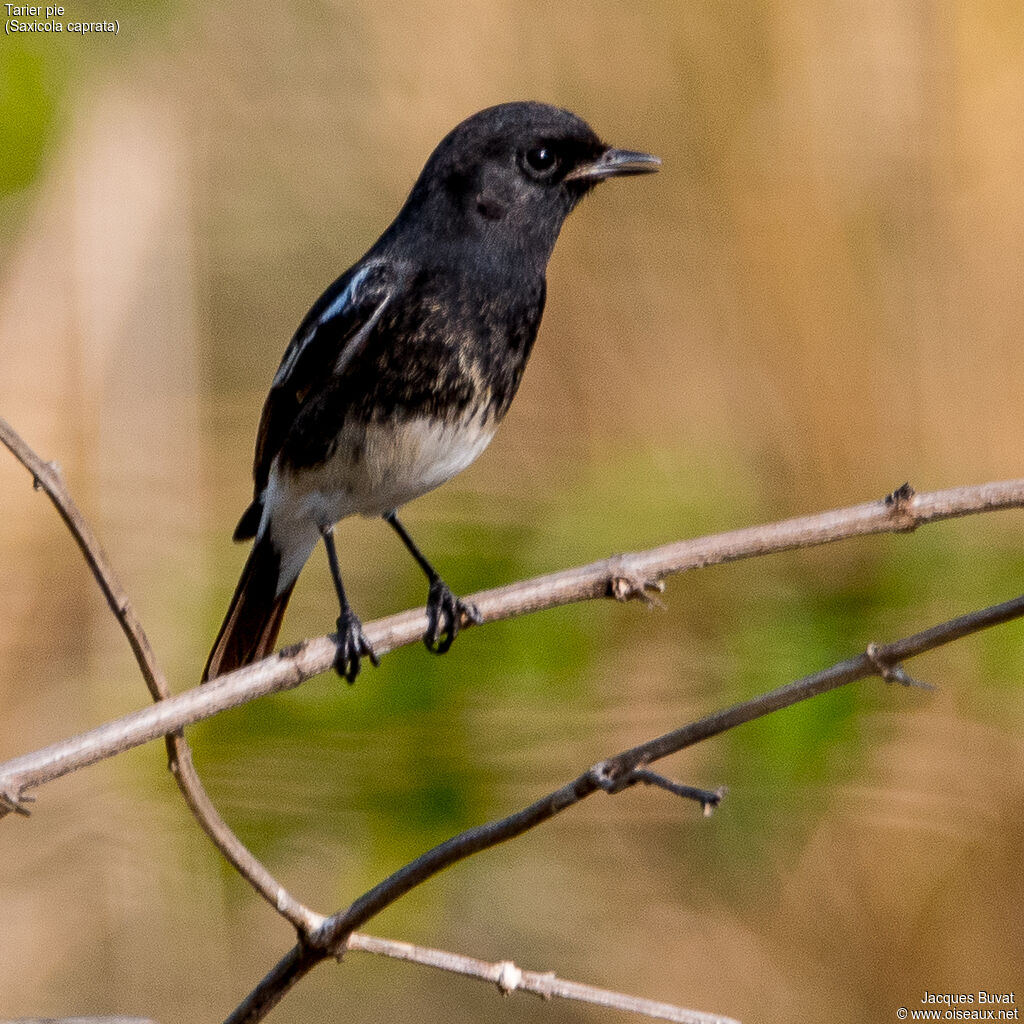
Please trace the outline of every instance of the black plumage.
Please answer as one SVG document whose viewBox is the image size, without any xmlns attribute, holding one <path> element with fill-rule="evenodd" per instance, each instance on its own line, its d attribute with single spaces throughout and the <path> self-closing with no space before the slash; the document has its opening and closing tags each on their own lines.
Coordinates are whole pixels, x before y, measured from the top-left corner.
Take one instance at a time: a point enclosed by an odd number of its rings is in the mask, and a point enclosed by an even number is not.
<svg viewBox="0 0 1024 1024">
<path fill-rule="evenodd" d="M 355 513 L 386 518 L 421 566 L 429 580 L 427 646 L 438 653 L 447 650 L 463 622 L 477 617 L 473 607 L 455 597 L 400 524 L 394 510 L 466 468 L 486 446 L 516 393 L 545 308 L 545 269 L 564 219 L 595 184 L 606 177 L 655 171 L 660 161 L 646 154 L 614 149 L 602 143 L 585 122 L 567 111 L 537 103 L 509 103 L 484 110 L 461 123 L 434 150 L 396 219 L 360 261 L 338 278 L 311 307 L 286 351 L 262 412 L 254 463 L 254 499 L 235 531 L 235 538 L 256 540 L 204 673 L 206 680 L 267 654 L 272 649 L 294 581 L 319 539 L 324 540 L 341 607 L 336 669 L 352 681 L 364 656 L 375 657 L 345 596 L 331 531 L 338 520 Z"/>
</svg>

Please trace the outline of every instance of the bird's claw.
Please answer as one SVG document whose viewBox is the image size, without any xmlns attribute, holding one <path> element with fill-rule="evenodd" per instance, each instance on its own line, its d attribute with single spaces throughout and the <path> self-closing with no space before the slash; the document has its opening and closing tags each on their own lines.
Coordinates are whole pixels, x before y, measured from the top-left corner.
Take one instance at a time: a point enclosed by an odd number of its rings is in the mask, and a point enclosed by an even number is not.
<svg viewBox="0 0 1024 1024">
<path fill-rule="evenodd" d="M 455 596 L 446 583 L 439 579 L 430 584 L 427 606 L 428 627 L 423 638 L 427 649 L 436 654 L 443 654 L 448 651 L 463 625 L 468 624 L 481 624 L 482 618 L 476 606 Z"/>
<path fill-rule="evenodd" d="M 337 648 L 334 660 L 334 670 L 351 685 L 360 672 L 362 657 L 367 657 L 376 668 L 379 664 L 378 657 L 364 634 L 361 622 L 354 612 L 349 609 L 342 612 L 337 621 Z"/>
</svg>

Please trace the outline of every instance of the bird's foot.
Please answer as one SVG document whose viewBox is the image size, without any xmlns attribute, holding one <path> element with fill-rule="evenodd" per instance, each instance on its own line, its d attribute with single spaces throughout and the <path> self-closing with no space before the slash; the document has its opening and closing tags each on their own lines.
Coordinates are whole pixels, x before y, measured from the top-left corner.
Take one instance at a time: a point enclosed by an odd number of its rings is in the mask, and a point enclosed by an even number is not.
<svg viewBox="0 0 1024 1024">
<path fill-rule="evenodd" d="M 443 654 L 447 652 L 463 626 L 469 624 L 479 625 L 482 621 L 480 613 L 473 603 L 456 597 L 446 583 L 440 578 L 430 584 L 427 606 L 428 626 L 423 638 L 427 649 L 436 654 Z"/>
<path fill-rule="evenodd" d="M 379 660 L 364 633 L 360 619 L 351 609 L 345 609 L 337 620 L 337 648 L 334 661 L 334 670 L 350 684 L 354 682 L 360 671 L 362 657 L 367 657 L 376 668 L 379 664 Z"/>
</svg>

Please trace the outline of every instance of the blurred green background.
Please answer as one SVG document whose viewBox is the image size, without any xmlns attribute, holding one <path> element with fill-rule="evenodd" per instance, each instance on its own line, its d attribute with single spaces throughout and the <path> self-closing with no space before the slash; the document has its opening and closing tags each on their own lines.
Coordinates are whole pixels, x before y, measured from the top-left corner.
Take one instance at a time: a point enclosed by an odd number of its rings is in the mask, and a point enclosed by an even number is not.
<svg viewBox="0 0 1024 1024">
<path fill-rule="evenodd" d="M 533 97 L 577 110 L 609 141 L 662 155 L 661 175 L 602 187 L 568 221 L 550 267 L 547 317 L 518 400 L 490 451 L 462 477 L 408 509 L 407 525 L 461 593 L 646 545 L 879 497 L 908 479 L 920 490 L 1021 475 L 1024 296 L 1024 8 L 1007 0 L 622 3 L 196 2 L 69 5 L 67 18 L 118 18 L 121 34 L 0 39 L 0 412 L 62 469 L 120 573 L 176 688 L 195 683 L 245 555 L 229 535 L 249 496 L 251 451 L 261 402 L 287 340 L 312 299 L 386 227 L 435 142 L 462 117 L 495 101 Z M 712 819 L 658 791 L 594 798 L 535 833 L 448 871 L 367 929 L 757 1022 L 885 1022 L 929 992 L 1008 991 L 1021 984 L 1024 827 L 1024 627 L 1011 625 L 914 661 L 911 672 L 942 687 L 935 695 L 865 682 L 704 744 L 664 766 L 681 781 L 731 790 Z M 518 808 L 609 753 L 882 641 L 1019 592 L 1024 571 L 1020 516 L 1003 514 L 704 571 L 669 583 L 665 611 L 591 603 L 468 633 L 443 660 L 405 649 L 350 688 L 327 676 L 193 729 L 198 764 L 225 818 L 298 896 L 327 913 L 453 831 Z M 41 789 L 33 818 L 0 823 L 0 1016 L 129 1013 L 169 1023 L 220 1020 L 291 943 L 290 930 L 225 867 L 186 813 L 155 744 Z M 14 756 L 144 704 L 146 696 L 116 627 L 58 519 L 10 457 L 0 459 L 0 756 Z M 515 997 L 422 969 L 352 956 L 307 978 L 274 1013 L 273 1021 L 607 1021 L 609 1012 Z M 423 601 L 423 579 L 384 525 L 358 520 L 338 531 L 349 593 L 366 620 Z M 337 609 L 319 552 L 300 580 L 282 642 L 331 630 Z"/>
</svg>

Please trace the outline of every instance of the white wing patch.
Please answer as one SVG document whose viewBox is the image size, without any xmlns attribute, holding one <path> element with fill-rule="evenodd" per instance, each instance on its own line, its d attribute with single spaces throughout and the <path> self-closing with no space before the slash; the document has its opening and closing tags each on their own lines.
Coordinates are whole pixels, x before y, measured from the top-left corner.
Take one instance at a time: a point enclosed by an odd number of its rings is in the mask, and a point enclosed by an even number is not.
<svg viewBox="0 0 1024 1024">
<path fill-rule="evenodd" d="M 271 386 L 280 386 L 288 379 L 307 344 L 320 328 L 339 315 L 354 301 L 358 289 L 365 280 L 368 274 L 379 266 L 379 261 L 373 261 L 366 264 L 355 273 L 342 291 L 310 326 L 303 335 L 288 348 Z M 380 316 L 384 306 L 390 297 L 389 292 L 374 311 L 369 320 L 351 341 L 344 346 L 335 367 L 335 373 L 340 372 L 351 358 L 353 351 L 352 342 L 361 342 Z M 357 343 L 354 350 L 359 350 Z"/>
<path fill-rule="evenodd" d="M 350 280 L 345 288 L 325 310 L 315 323 L 311 331 L 337 316 L 346 306 L 350 304 L 357 289 L 375 264 L 369 263 L 361 268 Z"/>
</svg>

